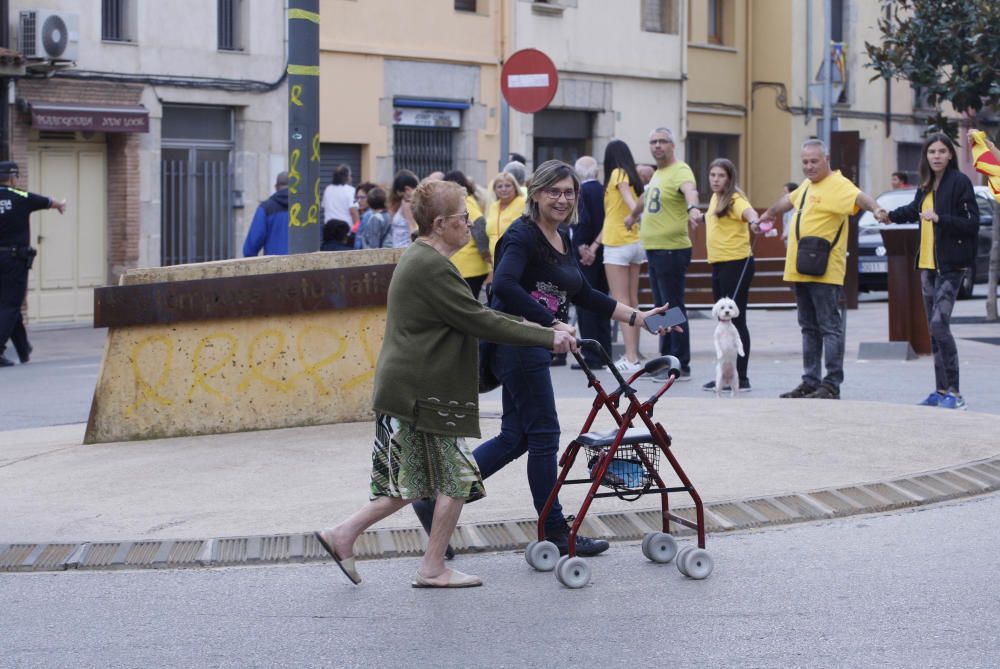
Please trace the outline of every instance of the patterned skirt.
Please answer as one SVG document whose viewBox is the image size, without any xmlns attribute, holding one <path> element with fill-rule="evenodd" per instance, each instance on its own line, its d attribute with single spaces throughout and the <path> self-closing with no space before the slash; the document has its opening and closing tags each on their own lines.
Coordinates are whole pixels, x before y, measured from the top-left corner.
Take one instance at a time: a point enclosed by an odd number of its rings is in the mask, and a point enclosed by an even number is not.
<svg viewBox="0 0 1000 669">
<path fill-rule="evenodd" d="M 395 497 L 404 499 L 435 498 L 438 493 L 472 502 L 486 496 L 481 474 L 465 438 L 440 435 L 418 431 L 413 424 L 377 412 L 376 417 L 376 435 L 373 449 L 370 494 L 372 499 L 382 496 Z"/>
</svg>

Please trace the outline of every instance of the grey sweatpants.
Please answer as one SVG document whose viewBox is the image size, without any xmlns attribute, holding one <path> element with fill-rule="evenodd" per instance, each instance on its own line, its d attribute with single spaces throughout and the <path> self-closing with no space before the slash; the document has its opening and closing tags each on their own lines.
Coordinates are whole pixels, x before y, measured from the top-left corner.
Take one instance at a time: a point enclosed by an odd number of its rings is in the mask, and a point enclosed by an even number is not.
<svg viewBox="0 0 1000 669">
<path fill-rule="evenodd" d="M 920 272 L 922 295 L 930 333 L 934 361 L 936 390 L 959 394 L 959 369 L 957 347 L 950 329 L 950 322 L 963 271 L 940 272 L 923 268 Z"/>
</svg>

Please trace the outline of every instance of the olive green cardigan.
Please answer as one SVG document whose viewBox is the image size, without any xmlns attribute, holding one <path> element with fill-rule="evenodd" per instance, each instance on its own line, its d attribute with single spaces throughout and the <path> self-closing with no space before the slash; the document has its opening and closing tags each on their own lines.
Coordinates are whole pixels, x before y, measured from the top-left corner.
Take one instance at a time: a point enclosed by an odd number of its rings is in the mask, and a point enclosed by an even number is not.
<svg viewBox="0 0 1000 669">
<path fill-rule="evenodd" d="M 552 347 L 554 331 L 532 324 L 522 323 L 488 308 L 475 299 L 457 269 L 449 260 L 427 244 L 416 242 L 406 249 L 394 271 L 388 293 L 386 330 L 375 373 L 373 406 L 376 411 L 413 423 L 420 431 L 453 436 L 480 436 L 478 398 L 479 338 L 504 344 Z"/>
</svg>

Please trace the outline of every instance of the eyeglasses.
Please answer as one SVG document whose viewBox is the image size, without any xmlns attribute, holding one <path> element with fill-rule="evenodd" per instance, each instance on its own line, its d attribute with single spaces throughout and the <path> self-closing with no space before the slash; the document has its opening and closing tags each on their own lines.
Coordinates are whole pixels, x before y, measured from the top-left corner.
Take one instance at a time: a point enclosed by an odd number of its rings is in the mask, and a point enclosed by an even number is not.
<svg viewBox="0 0 1000 669">
<path fill-rule="evenodd" d="M 558 201 L 561 196 L 564 197 L 568 201 L 573 201 L 576 197 L 576 191 L 573 189 L 562 190 L 557 188 L 546 188 L 541 190 L 546 197 L 554 201 Z"/>
<path fill-rule="evenodd" d="M 467 224 L 469 220 L 469 213 L 467 210 L 464 212 L 458 213 L 444 216 L 442 217 L 446 220 L 450 218 L 460 218 Z"/>
</svg>

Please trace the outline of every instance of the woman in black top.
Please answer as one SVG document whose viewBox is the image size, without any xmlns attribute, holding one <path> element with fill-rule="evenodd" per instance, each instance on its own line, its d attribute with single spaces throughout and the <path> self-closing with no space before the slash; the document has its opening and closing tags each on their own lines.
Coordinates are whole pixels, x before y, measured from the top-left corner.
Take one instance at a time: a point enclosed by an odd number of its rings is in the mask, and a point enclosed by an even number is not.
<svg viewBox="0 0 1000 669">
<path fill-rule="evenodd" d="M 575 333 L 575 328 L 566 324 L 570 303 L 624 323 L 640 327 L 649 315 L 662 312 L 667 306 L 640 312 L 593 289 L 584 278 L 571 251 L 568 235 L 560 230 L 560 224 L 575 223 L 580 183 L 572 166 L 554 160 L 543 163 L 532 176 L 528 187 L 527 212 L 507 229 L 498 246 L 491 307 L 542 325 Z M 495 374 L 502 383 L 503 416 L 500 434 L 476 448 L 474 454 L 484 479 L 527 452 L 529 485 L 536 511 L 541 512 L 556 482 L 560 432 L 549 368 L 550 352 L 541 347 L 517 347 L 498 345 L 490 363 Z M 557 501 L 546 520 L 546 538 L 558 546 L 562 555 L 568 551 L 568 526 Z M 595 555 L 607 549 L 607 542 L 576 536 L 576 554 L 584 556 Z"/>
<path fill-rule="evenodd" d="M 971 180 L 958 170 L 955 146 L 947 135 L 935 133 L 929 136 L 923 146 L 920 168 L 920 185 L 912 202 L 888 213 L 883 222 L 920 222 L 920 246 L 916 265 L 920 272 L 922 293 L 931 336 L 935 370 L 936 388 L 920 405 L 965 410 L 966 404 L 960 392 L 957 346 L 950 330 L 950 319 L 963 274 L 975 263 L 979 213 Z"/>
</svg>

